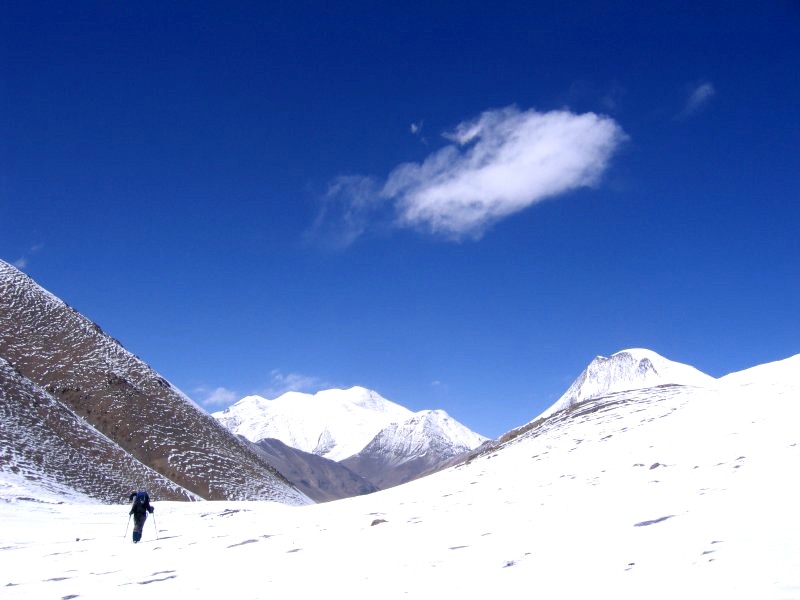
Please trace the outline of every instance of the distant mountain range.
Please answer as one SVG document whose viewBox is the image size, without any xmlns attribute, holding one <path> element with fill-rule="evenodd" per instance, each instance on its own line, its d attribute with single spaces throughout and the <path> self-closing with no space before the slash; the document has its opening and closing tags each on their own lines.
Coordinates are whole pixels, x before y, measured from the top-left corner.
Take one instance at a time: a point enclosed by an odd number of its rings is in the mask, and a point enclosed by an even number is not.
<svg viewBox="0 0 800 600">
<path fill-rule="evenodd" d="M 375 489 L 383 489 L 408 481 L 485 442 L 486 438 L 470 430 L 440 410 L 426 410 L 415 413 L 363 387 L 354 387 L 346 390 L 332 389 L 310 394 L 291 392 L 271 401 L 259 396 L 248 396 L 225 410 L 213 414 L 228 430 L 268 449 L 271 441 L 278 440 L 294 449 L 336 462 Z M 314 497 L 316 491 L 305 489 L 306 493 Z M 314 470 L 305 473 L 313 476 Z"/>
<path fill-rule="evenodd" d="M 444 411 L 428 410 L 415 413 L 368 389 L 326 390 L 313 394 L 289 393 L 274 400 L 247 396 L 225 411 L 209 415 L 144 362 L 134 356 L 96 325 L 7 263 L 0 261 L 0 488 L 1 496 L 56 495 L 114 503 L 124 500 L 131 490 L 144 486 L 159 500 L 267 500 L 296 505 L 354 496 L 397 485 L 452 466 L 464 464 L 539 435 L 566 435 L 572 425 L 587 422 L 595 412 L 636 411 L 637 402 L 697 396 L 691 390 L 737 394 L 751 386 L 763 391 L 773 384 L 781 395 L 796 385 L 799 356 L 715 379 L 690 366 L 671 361 L 647 349 L 630 349 L 594 358 L 560 399 L 530 422 L 489 441 L 450 418 Z"/>
<path fill-rule="evenodd" d="M 392 423 L 405 421 L 413 415 L 412 411 L 382 397 L 376 392 L 360 387 L 354 387 L 347 390 L 330 389 L 311 394 L 290 391 L 273 400 L 254 395 L 245 397 L 227 409 L 213 414 L 227 429 L 254 442 L 267 438 L 279 439 L 294 448 L 338 461 L 357 453 L 365 446 L 385 427 Z"/>
</svg>

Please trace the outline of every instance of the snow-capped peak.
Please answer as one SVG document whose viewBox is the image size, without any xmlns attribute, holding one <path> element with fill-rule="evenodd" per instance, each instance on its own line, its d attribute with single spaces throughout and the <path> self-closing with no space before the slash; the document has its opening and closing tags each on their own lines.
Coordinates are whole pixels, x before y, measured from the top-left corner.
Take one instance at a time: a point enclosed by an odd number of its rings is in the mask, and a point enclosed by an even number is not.
<svg viewBox="0 0 800 600">
<path fill-rule="evenodd" d="M 596 356 L 559 400 L 538 417 L 544 417 L 582 401 L 611 393 L 671 384 L 705 387 L 714 383 L 715 379 L 688 365 L 669 360 L 651 350 L 635 348 L 618 351 L 609 357 Z"/>
<path fill-rule="evenodd" d="M 472 431 L 453 419 L 444 410 L 424 410 L 416 413 L 404 422 L 392 424 L 380 432 L 363 451 L 374 452 L 378 450 L 389 458 L 389 464 L 398 464 L 433 451 L 438 458 L 447 458 L 476 447 L 488 439 Z"/>
<path fill-rule="evenodd" d="M 247 396 L 227 409 L 212 414 L 228 429 L 254 442 L 267 438 L 276 438 L 295 448 L 323 456 L 332 460 L 340 460 L 358 452 L 379 432 L 392 423 L 404 421 L 413 415 L 411 411 L 384 398 L 378 393 L 359 386 L 346 389 L 330 389 L 311 394 L 299 392 L 288 392 L 271 401 L 260 396 Z"/>
</svg>

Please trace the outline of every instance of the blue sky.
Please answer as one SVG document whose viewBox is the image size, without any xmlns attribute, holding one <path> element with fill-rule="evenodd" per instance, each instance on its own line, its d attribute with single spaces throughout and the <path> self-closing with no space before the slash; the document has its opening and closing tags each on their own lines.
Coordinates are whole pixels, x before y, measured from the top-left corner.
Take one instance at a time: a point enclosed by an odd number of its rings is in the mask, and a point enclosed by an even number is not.
<svg viewBox="0 0 800 600">
<path fill-rule="evenodd" d="M 413 410 L 442 408 L 475 431 L 493 437 L 528 421 L 555 401 L 593 357 L 643 346 L 715 376 L 800 353 L 800 118 L 800 10 L 796 3 L 667 2 L 645 10 L 636 2 L 505 2 L 347 3 L 295 2 L 93 3 L 4 2 L 0 27 L 0 255 L 93 320 L 210 411 L 250 394 L 364 385 Z"/>
</svg>

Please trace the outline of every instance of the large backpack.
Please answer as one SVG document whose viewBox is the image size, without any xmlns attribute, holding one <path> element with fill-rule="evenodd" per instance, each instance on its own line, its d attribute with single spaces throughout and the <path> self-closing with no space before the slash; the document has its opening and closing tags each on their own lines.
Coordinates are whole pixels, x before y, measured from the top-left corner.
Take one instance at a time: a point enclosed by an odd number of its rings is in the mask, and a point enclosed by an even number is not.
<svg viewBox="0 0 800 600">
<path fill-rule="evenodd" d="M 133 500 L 132 511 L 138 513 L 142 513 L 146 512 L 149 501 L 149 497 L 146 491 L 142 490 L 137 492 Z"/>
</svg>

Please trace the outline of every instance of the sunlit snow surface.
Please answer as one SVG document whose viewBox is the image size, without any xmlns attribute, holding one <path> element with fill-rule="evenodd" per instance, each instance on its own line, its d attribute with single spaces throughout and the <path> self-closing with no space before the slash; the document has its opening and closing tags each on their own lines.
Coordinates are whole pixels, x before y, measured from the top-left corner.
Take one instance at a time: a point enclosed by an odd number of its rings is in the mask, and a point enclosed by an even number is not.
<svg viewBox="0 0 800 600">
<path fill-rule="evenodd" d="M 155 519 L 147 520 L 142 544 L 133 545 L 126 534 L 127 506 L 81 505 L 75 498 L 64 504 L 17 499 L 19 488 L 0 487 L 6 502 L 0 502 L 0 587 L 3 599 L 62 598 L 290 598 L 329 597 L 366 598 L 693 598 L 800 599 L 800 413 L 799 356 L 759 375 L 739 376 L 706 388 L 668 386 L 614 394 L 554 415 L 544 425 L 465 465 L 382 492 L 321 505 L 294 507 L 264 502 L 156 503 Z"/>
</svg>

